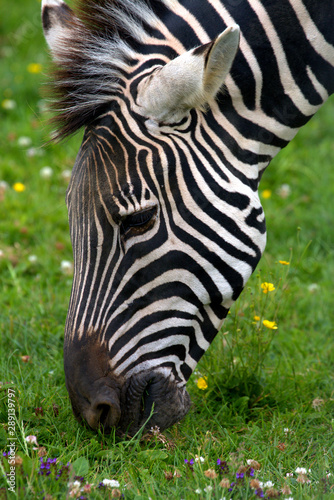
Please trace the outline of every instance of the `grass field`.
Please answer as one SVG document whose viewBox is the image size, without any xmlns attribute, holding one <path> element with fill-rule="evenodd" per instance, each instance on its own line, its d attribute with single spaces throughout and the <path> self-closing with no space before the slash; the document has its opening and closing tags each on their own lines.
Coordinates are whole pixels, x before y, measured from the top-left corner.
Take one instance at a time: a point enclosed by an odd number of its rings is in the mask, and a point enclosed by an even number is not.
<svg viewBox="0 0 334 500">
<path fill-rule="evenodd" d="M 74 421 L 65 386 L 62 358 L 63 332 L 71 284 L 71 249 L 64 198 L 70 170 L 80 143 L 80 135 L 61 145 L 44 146 L 47 136 L 45 104 L 40 91 L 49 59 L 40 28 L 40 2 L 36 0 L 16 0 L 15 8 L 6 0 L 5 18 L 0 21 L 0 113 L 1 125 L 0 148 L 0 345 L 1 354 L 0 367 L 0 498 L 47 499 L 85 498 L 166 499 L 240 499 L 257 498 L 334 499 L 334 319 L 333 296 L 334 262 L 334 122 L 334 100 L 330 100 L 293 141 L 272 163 L 263 178 L 261 194 L 267 218 L 268 242 L 264 257 L 214 343 L 187 385 L 194 404 L 186 418 L 163 434 L 144 435 L 140 433 L 130 440 L 97 434 Z M 14 441 L 14 493 L 10 490 L 4 474 L 10 473 L 10 446 Z M 262 282 L 271 282 L 276 290 L 263 294 Z M 277 323 L 278 329 L 265 327 L 263 320 Z M 29 443 L 26 436 L 36 436 L 36 442 Z"/>
</svg>

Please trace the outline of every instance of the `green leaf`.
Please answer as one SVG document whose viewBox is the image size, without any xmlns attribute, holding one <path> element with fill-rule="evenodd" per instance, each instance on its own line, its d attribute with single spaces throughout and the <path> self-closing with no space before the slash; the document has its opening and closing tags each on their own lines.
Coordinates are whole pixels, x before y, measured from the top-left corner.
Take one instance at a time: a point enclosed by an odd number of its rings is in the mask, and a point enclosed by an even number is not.
<svg viewBox="0 0 334 500">
<path fill-rule="evenodd" d="M 112 460 L 114 462 L 120 460 L 122 455 L 119 453 L 112 450 L 102 450 L 94 454 L 94 456 L 99 458 Z"/>
<path fill-rule="evenodd" d="M 90 465 L 89 466 L 89 462 L 86 458 L 82 457 L 79 457 L 73 464 L 73 468 L 76 474 L 76 475 L 83 476 L 88 473 Z"/>
<path fill-rule="evenodd" d="M 34 469 L 35 467 L 36 469 L 36 463 L 34 460 L 27 456 L 20 457 L 23 458 L 23 468 L 26 475 L 29 476 L 31 475 Z"/>
<path fill-rule="evenodd" d="M 241 413 L 246 410 L 248 409 L 249 396 L 244 396 L 239 398 L 233 403 L 233 405 L 234 409 Z"/>
<path fill-rule="evenodd" d="M 139 453 L 138 454 L 138 458 L 143 460 L 147 459 L 151 461 L 160 460 L 165 460 L 168 458 L 168 454 L 165 452 L 161 450 L 145 450 Z"/>
<path fill-rule="evenodd" d="M 5 447 L 5 446 L 7 443 L 7 435 L 5 429 L 2 427 L 0 427 L 0 448 Z"/>
</svg>

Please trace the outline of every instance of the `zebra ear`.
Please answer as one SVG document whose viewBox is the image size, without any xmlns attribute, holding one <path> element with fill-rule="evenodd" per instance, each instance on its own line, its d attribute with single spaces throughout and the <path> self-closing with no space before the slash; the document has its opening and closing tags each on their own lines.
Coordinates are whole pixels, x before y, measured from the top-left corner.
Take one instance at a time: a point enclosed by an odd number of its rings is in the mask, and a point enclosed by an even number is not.
<svg viewBox="0 0 334 500">
<path fill-rule="evenodd" d="M 42 20 L 44 35 L 54 58 L 57 59 L 57 54 L 65 50 L 68 50 L 69 47 L 66 48 L 66 40 L 71 33 L 75 28 L 79 22 L 72 10 L 68 7 L 66 3 L 61 0 L 42 0 Z"/>
<path fill-rule="evenodd" d="M 160 67 L 139 83 L 136 103 L 139 107 L 139 113 L 158 122 L 171 123 L 180 121 L 191 108 L 198 108 L 204 110 L 206 105 L 213 100 L 224 82 L 226 77 L 229 72 L 238 49 L 239 43 L 239 26 L 235 25 L 229 27 L 212 42 L 202 45 L 179 56 L 165 65 Z"/>
</svg>

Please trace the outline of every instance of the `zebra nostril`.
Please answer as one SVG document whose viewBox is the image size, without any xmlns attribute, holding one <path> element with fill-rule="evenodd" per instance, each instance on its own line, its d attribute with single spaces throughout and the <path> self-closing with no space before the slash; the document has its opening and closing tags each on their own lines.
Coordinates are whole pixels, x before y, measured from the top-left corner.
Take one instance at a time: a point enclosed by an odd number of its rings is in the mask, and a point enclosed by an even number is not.
<svg viewBox="0 0 334 500">
<path fill-rule="evenodd" d="M 113 397 L 101 397 L 100 398 L 98 394 L 91 403 L 90 407 L 84 412 L 84 417 L 88 424 L 91 428 L 96 430 L 102 428 L 104 432 L 109 433 L 113 427 L 117 426 L 121 416 L 121 412 L 119 402 Z"/>
</svg>

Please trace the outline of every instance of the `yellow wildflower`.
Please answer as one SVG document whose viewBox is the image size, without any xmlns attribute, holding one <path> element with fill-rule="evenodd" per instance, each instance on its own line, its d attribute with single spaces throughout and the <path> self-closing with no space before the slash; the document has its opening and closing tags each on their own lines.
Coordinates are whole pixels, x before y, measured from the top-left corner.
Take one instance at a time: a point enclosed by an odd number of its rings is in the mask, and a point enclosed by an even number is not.
<svg viewBox="0 0 334 500">
<path fill-rule="evenodd" d="M 20 182 L 18 182 L 13 185 L 13 189 L 17 192 L 22 192 L 26 189 L 24 184 Z"/>
<path fill-rule="evenodd" d="M 267 199 L 269 199 L 271 196 L 272 195 L 272 191 L 270 189 L 266 189 L 262 191 L 262 198 Z"/>
<path fill-rule="evenodd" d="M 42 65 L 39 63 L 30 63 L 27 67 L 27 71 L 32 74 L 37 74 L 41 72 L 42 70 Z"/>
<path fill-rule="evenodd" d="M 290 265 L 290 262 L 282 260 L 279 260 L 279 263 L 283 265 Z"/>
<path fill-rule="evenodd" d="M 262 322 L 264 326 L 270 329 L 277 329 L 278 327 L 277 328 L 277 323 L 275 321 L 263 320 L 263 322 Z"/>
<path fill-rule="evenodd" d="M 197 387 L 202 390 L 204 390 L 208 388 L 207 379 L 207 377 L 203 376 L 205 377 L 200 377 L 197 382 Z"/>
<path fill-rule="evenodd" d="M 259 321 L 260 320 L 260 316 L 254 315 L 253 319 L 256 321 Z"/>
<path fill-rule="evenodd" d="M 274 291 L 275 289 L 274 285 L 272 283 L 264 282 L 261 285 L 262 290 L 263 288 L 263 293 L 265 293 L 265 294 L 269 292 Z"/>
</svg>

